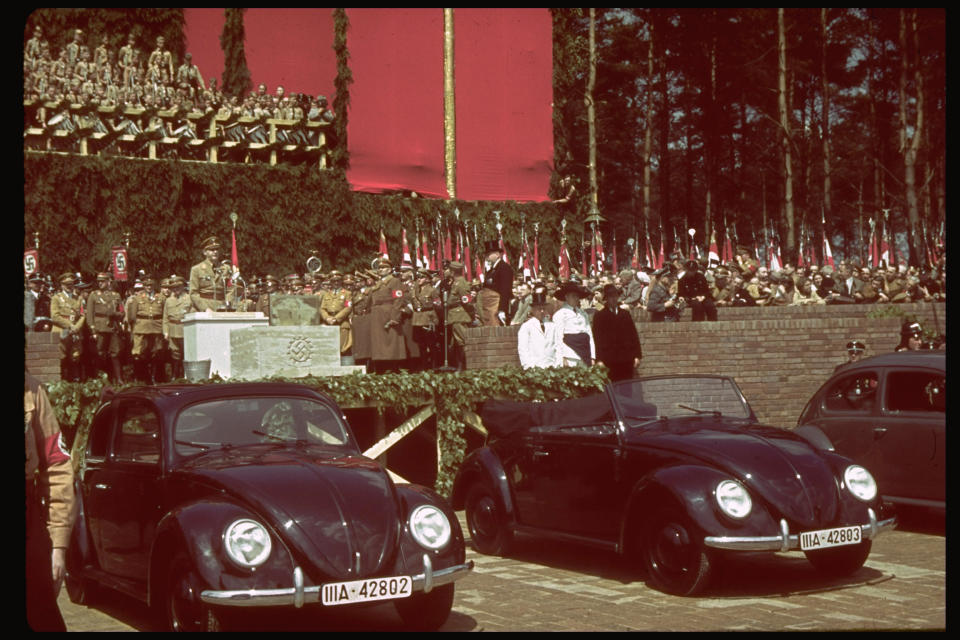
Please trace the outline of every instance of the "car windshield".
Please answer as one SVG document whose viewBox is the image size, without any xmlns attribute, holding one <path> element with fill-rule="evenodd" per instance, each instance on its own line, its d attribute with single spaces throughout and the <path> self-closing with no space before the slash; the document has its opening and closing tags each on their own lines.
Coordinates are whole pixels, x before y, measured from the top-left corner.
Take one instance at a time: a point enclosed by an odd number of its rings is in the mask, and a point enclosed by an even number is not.
<svg viewBox="0 0 960 640">
<path fill-rule="evenodd" d="M 177 418 L 174 434 L 176 452 L 181 455 L 191 455 L 212 449 L 259 443 L 302 443 L 335 446 L 345 446 L 352 442 L 346 424 L 329 405 L 306 398 L 274 397 L 236 397 L 194 404 L 182 411 Z"/>
<path fill-rule="evenodd" d="M 614 384 L 612 388 L 615 401 L 622 416 L 626 419 L 687 417 L 697 415 L 721 416 L 730 418 L 751 419 L 751 411 L 744 397 L 732 379 L 723 377 L 678 376 L 673 377 L 637 379 Z"/>
</svg>

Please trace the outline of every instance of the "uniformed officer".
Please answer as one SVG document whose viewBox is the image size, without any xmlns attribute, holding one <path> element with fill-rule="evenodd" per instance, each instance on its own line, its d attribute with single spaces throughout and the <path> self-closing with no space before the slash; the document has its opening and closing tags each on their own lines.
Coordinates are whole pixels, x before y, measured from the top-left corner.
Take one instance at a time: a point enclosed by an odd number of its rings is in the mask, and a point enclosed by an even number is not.
<svg viewBox="0 0 960 640">
<path fill-rule="evenodd" d="M 76 292 L 75 287 L 76 279 L 72 273 L 63 273 L 59 279 L 61 290 L 51 297 L 51 320 L 55 326 L 60 328 L 60 346 L 59 350 L 61 379 L 71 381 L 80 381 L 80 365 L 83 349 L 82 331 L 86 320 L 82 312 L 83 301 Z"/>
<path fill-rule="evenodd" d="M 128 317 L 132 322 L 133 339 L 131 353 L 133 357 L 136 374 L 143 382 L 150 383 L 162 382 L 166 376 L 162 368 L 164 363 L 162 359 L 163 341 L 162 324 L 164 304 L 163 297 L 154 292 L 155 282 L 152 277 L 145 277 L 142 282 L 144 288 L 130 303 L 131 309 L 128 310 Z"/>
<path fill-rule="evenodd" d="M 442 294 L 434 284 L 430 271 L 420 270 L 414 288 L 414 312 L 411 319 L 414 339 L 419 346 L 425 366 L 433 368 L 442 364 L 442 345 L 438 330 L 440 321 L 437 311 Z"/>
<path fill-rule="evenodd" d="M 164 301 L 162 327 L 162 334 L 168 346 L 172 377 L 177 380 L 184 377 L 183 361 L 184 355 L 184 337 L 183 322 L 185 314 L 192 310 L 192 302 L 185 290 L 185 280 L 180 276 L 172 276 L 169 282 L 171 290 L 170 296 Z"/>
<path fill-rule="evenodd" d="M 371 290 L 370 326 L 371 359 L 375 373 L 398 369 L 402 361 L 408 357 L 401 326 L 403 290 L 400 279 L 393 275 L 391 262 L 385 258 L 380 258 L 376 264 L 380 280 Z"/>
<path fill-rule="evenodd" d="M 86 322 L 94 342 L 98 368 L 106 372 L 114 383 L 122 382 L 122 369 L 119 357 L 121 344 L 121 330 L 120 323 L 124 316 L 123 304 L 119 294 L 112 289 L 112 276 L 108 273 L 102 272 L 97 274 L 97 289 L 91 292 L 87 298 L 85 310 Z"/>
<path fill-rule="evenodd" d="M 201 243 L 204 260 L 192 267 L 190 271 L 189 282 L 189 290 L 194 310 L 199 311 L 216 310 L 224 308 L 228 300 L 232 303 L 234 295 L 226 286 L 229 275 L 229 267 L 225 267 L 220 264 L 219 257 L 221 245 L 215 237 L 209 237 Z"/>
<path fill-rule="evenodd" d="M 264 288 L 260 293 L 256 303 L 255 311 L 263 313 L 269 321 L 270 315 L 270 300 L 271 294 L 278 293 L 278 279 L 274 276 L 269 274 L 264 277 Z"/>
<path fill-rule="evenodd" d="M 451 261 L 448 267 L 452 281 L 444 303 L 445 315 L 445 322 L 448 334 L 448 362 L 458 369 L 464 369 L 466 365 L 464 348 L 465 342 L 465 330 L 472 323 L 474 314 L 473 299 L 470 287 L 464 276 L 464 266 L 461 262 Z"/>
<path fill-rule="evenodd" d="M 25 412 L 25 593 L 27 625 L 34 631 L 67 631 L 57 604 L 57 598 L 66 569 L 66 554 L 75 513 L 74 505 L 75 501 L 72 464 L 55 415 L 45 390 L 38 380 L 25 370 L 24 408 Z"/>
<path fill-rule="evenodd" d="M 352 310 L 352 292 L 344 287 L 342 274 L 334 269 L 329 275 L 321 295 L 320 308 L 321 317 L 324 323 L 331 326 L 340 326 L 340 349 L 341 357 L 349 354 L 353 344 L 353 336 L 350 321 Z"/>
</svg>

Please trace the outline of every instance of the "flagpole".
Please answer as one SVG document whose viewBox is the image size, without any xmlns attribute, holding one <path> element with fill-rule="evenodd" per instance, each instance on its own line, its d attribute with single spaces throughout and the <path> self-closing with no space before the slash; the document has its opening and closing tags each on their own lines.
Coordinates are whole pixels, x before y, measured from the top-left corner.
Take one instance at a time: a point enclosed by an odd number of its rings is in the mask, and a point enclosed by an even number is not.
<svg viewBox="0 0 960 640">
<path fill-rule="evenodd" d="M 443 8 L 444 22 L 443 64 L 444 76 L 444 140 L 446 184 L 448 194 L 450 199 L 456 199 L 456 119 L 455 96 L 454 21 L 454 8 Z"/>
</svg>

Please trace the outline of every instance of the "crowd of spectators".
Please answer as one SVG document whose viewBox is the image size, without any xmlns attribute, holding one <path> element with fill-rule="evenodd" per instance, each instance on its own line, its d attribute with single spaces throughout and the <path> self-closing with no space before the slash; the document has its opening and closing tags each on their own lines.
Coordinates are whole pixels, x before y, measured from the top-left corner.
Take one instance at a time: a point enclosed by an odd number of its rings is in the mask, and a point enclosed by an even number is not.
<svg viewBox="0 0 960 640">
<path fill-rule="evenodd" d="M 945 265 L 926 271 L 904 265 L 871 267 L 863 265 L 856 259 L 838 261 L 836 267 L 813 265 L 802 267 L 786 265 L 780 270 L 773 271 L 749 257 L 749 251 L 741 251 L 736 260 L 723 264 L 710 264 L 703 260 L 689 260 L 676 253 L 659 271 L 644 267 L 637 269 L 622 269 L 618 273 L 604 272 L 586 277 L 573 275 L 572 279 L 583 285 L 592 294 L 581 301 L 581 306 L 589 311 L 602 308 L 604 287 L 611 284 L 622 290 L 621 307 L 629 310 L 636 321 L 675 321 L 688 317 L 693 321 L 718 319 L 718 310 L 727 307 L 756 307 L 851 304 L 886 304 L 946 300 Z M 533 286 L 545 286 L 549 292 L 560 284 L 555 277 L 548 275 Z M 519 282 L 515 294 L 522 300 L 528 288 Z"/>
<path fill-rule="evenodd" d="M 207 82 L 189 52 L 178 62 L 161 35 L 148 52 L 132 33 L 123 47 L 110 49 L 107 36 L 89 36 L 77 28 L 70 43 L 58 52 L 53 51 L 39 26 L 25 44 L 23 65 L 25 118 L 25 137 L 28 147 L 79 152 L 80 139 L 96 132 L 97 150 L 138 157 L 147 156 L 149 143 L 158 139 L 173 139 L 186 143 L 194 140 L 208 143 L 171 146 L 162 153 L 195 159 L 207 159 L 207 148 L 229 141 L 224 151 L 240 148 L 231 158 L 229 152 L 219 160 L 249 160 L 248 146 L 271 144 L 317 147 L 321 144 L 319 128 L 305 126 L 306 122 L 330 124 L 335 118 L 324 95 L 287 94 L 281 85 L 270 94 L 264 84 L 244 97 L 224 95 L 213 76 Z M 268 119 L 287 121 L 291 124 L 277 129 L 276 141 L 270 141 Z M 51 136 L 56 130 L 70 135 Z M 209 125 L 216 116 L 216 127 Z"/>
</svg>

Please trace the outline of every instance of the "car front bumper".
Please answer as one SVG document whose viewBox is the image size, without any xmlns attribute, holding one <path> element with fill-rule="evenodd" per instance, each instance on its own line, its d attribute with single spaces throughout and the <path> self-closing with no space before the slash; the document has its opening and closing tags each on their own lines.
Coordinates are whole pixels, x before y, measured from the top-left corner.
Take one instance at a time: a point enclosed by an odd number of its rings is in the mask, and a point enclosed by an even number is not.
<svg viewBox="0 0 960 640">
<path fill-rule="evenodd" d="M 709 547 L 718 549 L 742 551 L 787 551 L 800 549 L 800 533 L 791 534 L 786 519 L 780 519 L 780 533 L 772 536 L 708 536 L 704 538 L 704 544 Z M 872 540 L 877 534 L 894 529 L 897 523 L 896 516 L 879 522 L 873 509 L 868 509 L 869 523 L 860 525 L 864 539 Z"/>
<path fill-rule="evenodd" d="M 293 572 L 293 587 L 273 589 L 227 590 L 203 590 L 200 597 L 203 602 L 214 605 L 238 607 L 259 607 L 292 605 L 297 608 L 319 602 L 322 585 L 304 586 L 302 568 L 296 567 Z M 473 569 L 474 563 L 470 561 L 443 569 L 433 570 L 429 555 L 423 554 L 424 572 L 412 576 L 412 591 L 428 593 L 435 587 L 454 582 L 468 574 Z"/>
</svg>

